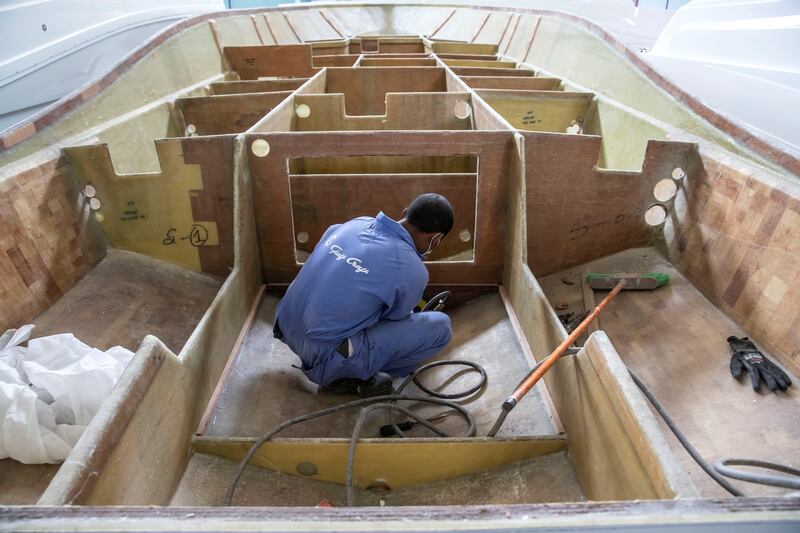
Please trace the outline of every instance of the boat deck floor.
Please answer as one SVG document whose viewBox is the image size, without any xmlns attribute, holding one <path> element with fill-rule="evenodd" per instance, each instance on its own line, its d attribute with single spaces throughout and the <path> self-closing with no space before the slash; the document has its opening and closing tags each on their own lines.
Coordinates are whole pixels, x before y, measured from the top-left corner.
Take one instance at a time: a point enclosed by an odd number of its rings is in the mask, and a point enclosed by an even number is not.
<svg viewBox="0 0 800 533">
<path fill-rule="evenodd" d="M 136 253 L 109 249 L 106 257 L 59 300 L 34 320 L 33 338 L 69 332 L 90 346 L 105 349 L 119 344 L 135 352 L 146 334 L 155 335 L 176 353 L 180 351 L 220 288 L 222 280 L 211 276 L 197 273 Z M 2 459 L 0 463 L 0 504 L 34 504 L 41 495 L 61 465 L 46 464 L 30 465 L 22 464 L 12 459 Z"/>
<path fill-rule="evenodd" d="M 627 250 L 539 280 L 552 305 L 568 304 L 570 312 L 584 309 L 580 276 L 583 271 L 606 272 L 666 272 L 671 277 L 668 285 L 653 291 L 624 291 L 614 300 L 600 318 L 600 327 L 606 331 L 623 360 L 648 386 L 700 454 L 710 462 L 722 457 L 747 457 L 788 464 L 800 468 L 800 381 L 792 375 L 794 385 L 788 392 L 770 393 L 763 384 L 759 394 L 750 389 L 749 379 L 738 382 L 731 377 L 729 369 L 730 353 L 726 338 L 731 335 L 742 336 L 748 334 L 711 302 L 652 247 Z M 659 417 L 655 415 L 677 456 L 704 498 L 729 495 L 700 469 L 683 449 Z M 786 490 L 736 481 L 732 481 L 747 495 L 762 496 L 784 494 Z"/>
<path fill-rule="evenodd" d="M 287 419 L 357 399 L 352 396 L 333 395 L 317 391 L 317 386 L 291 365 L 299 364 L 299 360 L 287 346 L 272 337 L 273 320 L 278 298 L 268 294 L 261 302 L 251 327 L 242 344 L 241 350 L 212 410 L 203 435 L 223 437 L 257 437 Z M 433 359 L 463 359 L 477 362 L 485 368 L 488 378 L 488 385 L 464 404 L 475 417 L 478 435 L 486 435 L 499 413 L 501 404 L 531 366 L 520 345 L 499 293 L 493 293 L 472 300 L 449 311 L 454 335 L 449 346 Z M 499 436 L 523 436 L 550 435 L 555 433 L 549 414 L 538 391 L 533 391 L 508 419 Z M 279 436 L 309 438 L 350 437 L 358 414 L 358 409 L 338 413 L 287 429 Z M 447 393 L 465 390 L 477 383 L 478 373 L 451 367 L 436 367 L 420 377 L 427 387 Z M 462 418 L 454 415 L 437 422 L 437 426 L 454 436 L 462 436 L 466 427 Z M 362 434 L 365 438 L 378 436 L 378 427 L 388 422 L 381 411 L 366 423 Z M 435 414 L 441 411 L 441 406 L 422 404 L 409 407 L 423 414 Z M 413 436 L 433 436 L 422 426 L 408 433 Z M 405 392 L 415 395 L 425 395 L 412 383 Z"/>
<path fill-rule="evenodd" d="M 564 451 L 515 463 L 480 473 L 394 490 L 389 492 L 355 489 L 354 496 L 356 506 L 453 505 L 473 505 L 585 501 L 572 464 Z M 245 471 L 237 488 L 235 504 L 241 506 L 314 506 L 326 498 L 336 506 L 344 506 L 346 502 L 345 487 L 337 484 L 289 475 L 280 472 L 249 466 Z M 171 501 L 172 506 L 216 506 L 221 504 L 237 462 L 196 452 L 191 458 L 184 475 Z"/>
<path fill-rule="evenodd" d="M 191 271 L 141 254 L 113 249 L 109 249 L 106 257 L 59 300 L 34 320 L 35 328 L 32 336 L 37 337 L 62 333 L 72 333 L 84 343 L 104 350 L 118 344 L 135 352 L 146 335 L 153 334 L 177 355 L 216 295 L 223 281 L 216 277 Z"/>
<path fill-rule="evenodd" d="M 225 437 L 256 437 L 287 419 L 350 401 L 357 397 L 334 395 L 317 391 L 317 386 L 291 365 L 301 363 L 286 345 L 272 337 L 273 319 L 279 298 L 267 294 L 261 303 L 235 363 L 216 402 L 203 435 Z M 498 292 L 477 298 L 449 311 L 453 327 L 453 340 L 435 359 L 464 359 L 477 362 L 485 368 L 488 378 L 488 385 L 464 404 L 475 417 L 479 435 L 486 435 L 497 417 L 502 403 L 530 366 L 510 322 Z M 541 397 L 537 392 L 527 397 L 524 408 L 516 409 L 503 426 L 502 436 L 552 435 L 553 425 Z M 327 416 L 310 423 L 297 425 L 281 433 L 280 437 L 350 437 L 359 410 L 351 410 Z M 465 390 L 477 384 L 478 374 L 473 371 L 467 372 L 458 367 L 437 367 L 422 375 L 421 379 L 427 387 L 449 393 Z M 455 414 L 436 423 L 440 428 L 455 436 L 463 435 L 466 426 L 462 418 Z M 379 412 L 365 425 L 363 437 L 377 437 L 378 427 L 386 423 L 385 414 Z M 441 411 L 441 406 L 422 404 L 410 408 L 423 414 L 435 414 Z M 405 391 L 409 394 L 425 395 L 412 383 Z M 425 436 L 426 428 L 415 428 L 409 435 Z"/>
</svg>

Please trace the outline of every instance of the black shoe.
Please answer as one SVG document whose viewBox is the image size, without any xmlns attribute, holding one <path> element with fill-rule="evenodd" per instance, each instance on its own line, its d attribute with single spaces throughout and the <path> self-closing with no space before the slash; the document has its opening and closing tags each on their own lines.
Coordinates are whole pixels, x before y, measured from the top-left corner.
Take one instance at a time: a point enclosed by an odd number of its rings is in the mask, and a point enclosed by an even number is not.
<svg viewBox="0 0 800 533">
<path fill-rule="evenodd" d="M 389 395 L 393 393 L 393 384 L 391 376 L 383 372 L 379 372 L 367 380 L 362 380 L 351 378 L 346 378 L 335 381 L 327 385 L 320 388 L 324 392 L 334 394 L 349 394 L 358 395 L 364 398 L 372 397 L 376 396 Z"/>
</svg>

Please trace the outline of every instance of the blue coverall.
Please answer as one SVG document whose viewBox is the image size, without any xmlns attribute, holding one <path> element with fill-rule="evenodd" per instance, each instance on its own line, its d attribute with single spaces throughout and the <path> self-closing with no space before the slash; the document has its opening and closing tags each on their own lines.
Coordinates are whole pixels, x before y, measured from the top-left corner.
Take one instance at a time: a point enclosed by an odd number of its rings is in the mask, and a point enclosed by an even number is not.
<svg viewBox="0 0 800 533">
<path fill-rule="evenodd" d="M 342 378 L 368 379 L 380 370 L 396 377 L 410 374 L 418 363 L 436 354 L 451 340 L 450 318 L 442 312 L 411 313 L 428 283 L 428 273 L 410 235 L 404 227 L 381 212 L 376 218 L 361 217 L 328 228 L 279 303 L 276 312 L 276 324 L 283 336 L 282 340 L 301 358 L 303 371 L 310 380 L 323 386 Z M 351 351 L 347 358 L 335 350 L 345 340 L 350 340 Z"/>
</svg>

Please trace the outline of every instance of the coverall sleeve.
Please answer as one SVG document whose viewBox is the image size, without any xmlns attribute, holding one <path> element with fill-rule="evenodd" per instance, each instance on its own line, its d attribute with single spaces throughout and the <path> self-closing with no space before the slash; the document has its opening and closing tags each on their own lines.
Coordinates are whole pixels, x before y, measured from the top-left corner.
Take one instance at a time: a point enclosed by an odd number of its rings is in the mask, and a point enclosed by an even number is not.
<svg viewBox="0 0 800 533">
<path fill-rule="evenodd" d="M 406 318 L 413 310 L 421 298 L 428 281 L 428 272 L 424 265 L 419 260 L 416 264 L 402 264 L 398 265 L 399 270 L 397 274 L 396 282 L 391 287 L 387 287 L 387 297 L 386 302 L 389 307 L 388 311 L 384 314 L 384 318 L 390 320 L 400 320 Z"/>
</svg>

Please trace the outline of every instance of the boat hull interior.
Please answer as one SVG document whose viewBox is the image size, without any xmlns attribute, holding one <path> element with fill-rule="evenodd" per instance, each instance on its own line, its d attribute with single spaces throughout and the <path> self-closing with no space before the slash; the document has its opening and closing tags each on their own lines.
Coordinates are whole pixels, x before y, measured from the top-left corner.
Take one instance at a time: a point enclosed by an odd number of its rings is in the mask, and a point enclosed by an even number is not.
<svg viewBox="0 0 800 533">
<path fill-rule="evenodd" d="M 455 205 L 455 227 L 427 263 L 431 281 L 426 296 L 451 289 L 452 342 L 436 359 L 468 359 L 486 368 L 487 386 L 463 404 L 477 420 L 477 437 L 463 438 L 464 422 L 454 415 L 436 423 L 450 438 L 417 427 L 404 439 L 378 437 L 385 413 L 370 418 L 361 432 L 354 473 L 356 507 L 569 504 L 578 515 L 595 502 L 713 500 L 729 496 L 693 463 L 629 377 L 628 366 L 647 384 L 704 457 L 749 456 L 800 466 L 800 396 L 795 387 L 779 394 L 757 393 L 729 376 L 727 336 L 749 336 L 793 377 L 800 373 L 800 268 L 800 167 L 794 154 L 777 152 L 648 70 L 602 30 L 578 18 L 552 12 L 439 6 L 340 6 L 233 11 L 189 19 L 166 30 L 99 79 L 3 137 L 0 147 L 0 331 L 33 322 L 35 336 L 69 332 L 99 349 L 122 344 L 137 355 L 62 465 L 24 465 L 11 459 L 0 460 L 0 505 L 60 506 L 221 506 L 235 467 L 256 438 L 287 419 L 346 401 L 320 391 L 297 368 L 298 358 L 272 335 L 275 306 L 328 225 L 381 211 L 395 218 L 418 193 L 439 191 Z M 358 412 L 353 410 L 292 427 L 262 447 L 245 471 L 233 505 L 304 508 L 327 501 L 344 506 L 347 449 Z M 587 272 L 666 272 L 671 282 L 655 291 L 622 291 L 572 353 L 563 357 L 511 414 L 497 437 L 485 437 L 517 383 L 568 335 L 560 315 L 591 311 L 602 297 L 585 283 Z M 470 387 L 476 374 L 440 367 L 423 378 L 445 390 Z M 747 494 L 780 507 L 783 489 L 747 484 Z M 436 407 L 414 407 L 433 416 Z"/>
</svg>

